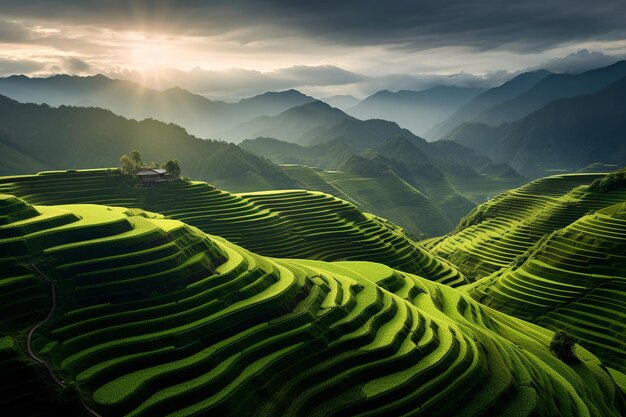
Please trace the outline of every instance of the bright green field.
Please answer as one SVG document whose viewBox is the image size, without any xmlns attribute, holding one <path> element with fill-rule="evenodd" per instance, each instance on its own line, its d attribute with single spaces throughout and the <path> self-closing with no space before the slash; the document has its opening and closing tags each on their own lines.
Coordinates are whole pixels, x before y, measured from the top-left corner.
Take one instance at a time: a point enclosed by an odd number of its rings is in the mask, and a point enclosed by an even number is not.
<svg viewBox="0 0 626 417">
<path fill-rule="evenodd" d="M 383 217 L 389 219 L 416 236 L 422 234 L 430 236 L 442 234 L 452 230 L 459 217 L 473 206 L 468 202 L 459 216 L 449 215 L 436 201 L 445 202 L 444 196 L 437 194 L 437 200 L 427 194 L 425 190 L 419 190 L 397 176 L 392 174 L 369 177 L 365 177 L 353 172 L 328 171 L 301 165 L 281 165 L 285 172 L 305 186 L 308 190 L 319 190 L 354 203 L 361 210 L 378 214 Z"/>
<path fill-rule="evenodd" d="M 55 374 L 64 380 L 71 395 L 77 395 L 103 416 L 207 415 L 226 416 L 410 416 L 480 415 L 621 416 L 626 408 L 623 394 L 595 356 L 581 347 L 577 349 L 581 363 L 569 367 L 549 353 L 550 331 L 480 305 L 465 293 L 414 274 L 360 261 L 330 262 L 262 257 L 220 237 L 205 234 L 199 229 L 152 213 L 97 205 L 32 206 L 19 199 L 4 195 L 0 201 L 0 250 L 3 255 L 0 282 L 12 290 L 0 293 L 0 304 L 19 297 L 11 285 L 27 278 L 44 284 L 26 286 L 25 296 L 41 300 L 44 316 L 50 307 L 49 279 L 56 287 L 56 307 L 50 320 L 34 334 L 33 350 L 52 365 Z M 11 335 L 21 346 L 26 330 L 41 318 L 17 313 L 10 322 L 4 324 L 0 336 Z M 281 206 L 266 193 L 248 195 L 244 198 L 257 204 L 272 204 L 275 211 Z M 27 406 L 20 397 L 4 397 L 3 407 L 18 411 Z M 0 392 L 15 384 L 15 376 L 0 381 Z M 20 378 L 36 386 L 50 382 L 43 378 Z M 9 350 L 23 357 L 24 353 L 0 346 L 0 355 Z"/>
<path fill-rule="evenodd" d="M 424 242 L 424 246 L 453 263 L 475 283 L 462 288 L 484 305 L 554 330 L 565 330 L 574 335 L 581 344 L 591 350 L 609 366 L 622 372 L 626 371 L 626 211 L 626 183 L 618 183 L 604 190 L 594 190 L 588 186 L 595 180 L 604 178 L 606 174 L 585 173 L 581 174 L 551 176 L 537 180 L 517 189 L 509 191 L 480 206 L 466 217 L 456 234 L 440 239 L 434 239 Z"/>
<path fill-rule="evenodd" d="M 525 253 L 546 235 L 569 225 L 589 212 L 597 210 L 626 200 L 626 187 L 600 193 L 587 192 L 587 186 L 593 181 L 607 174 L 581 174 L 557 175 L 536 180 L 516 189 L 505 192 L 476 208 L 463 219 L 455 234 L 438 241 L 433 240 L 426 245 L 435 253 L 449 260 L 454 264 L 472 280 L 486 276 L 508 265 L 517 259 L 522 259 Z"/>
<path fill-rule="evenodd" d="M 66 172 L 60 171 L 13 177 L 0 177 L 0 191 L 18 196 L 31 204 L 67 204 L 84 203 L 134 207 L 160 213 L 172 219 L 180 220 L 207 233 L 221 236 L 256 253 L 267 256 L 316 259 L 328 261 L 343 260 L 364 260 L 383 263 L 391 267 L 423 276 L 436 281 L 454 285 L 467 283 L 464 277 L 447 262 L 426 251 L 400 228 L 384 219 L 359 211 L 353 204 L 324 193 L 299 190 L 287 190 L 258 193 L 233 194 L 218 189 L 203 182 L 181 182 L 151 189 L 138 188 L 117 172 L 101 170 Z"/>
</svg>

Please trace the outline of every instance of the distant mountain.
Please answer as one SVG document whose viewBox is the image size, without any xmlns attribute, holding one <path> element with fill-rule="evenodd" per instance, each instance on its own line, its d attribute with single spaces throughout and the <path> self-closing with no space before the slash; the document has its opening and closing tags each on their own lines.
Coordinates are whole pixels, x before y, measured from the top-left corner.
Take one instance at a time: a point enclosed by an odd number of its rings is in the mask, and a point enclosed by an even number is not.
<svg viewBox="0 0 626 417">
<path fill-rule="evenodd" d="M 314 167 L 320 167 L 326 169 L 337 169 L 340 164 L 351 155 L 360 153 L 356 149 L 348 145 L 340 139 L 324 144 L 306 147 L 296 144 L 272 138 L 264 137 L 260 137 L 255 139 L 246 139 L 239 144 L 240 147 L 250 152 L 268 159 L 277 164 L 301 164 Z"/>
<path fill-rule="evenodd" d="M 355 106 L 346 110 L 347 113 L 360 119 L 383 119 L 393 121 L 410 130 L 415 134 L 422 135 L 438 123 L 445 119 L 462 106 L 485 90 L 481 88 L 472 88 L 449 86 L 438 86 L 419 92 L 404 90 L 394 92 L 383 90 L 368 97 Z"/>
<path fill-rule="evenodd" d="M 460 124 L 471 120 L 485 110 L 493 106 L 513 99 L 529 89 L 552 73 L 543 69 L 535 71 L 523 73 L 497 87 L 492 88 L 480 94 L 459 109 L 446 119 L 429 130 L 424 136 L 434 140 L 442 138 Z"/>
<path fill-rule="evenodd" d="M 119 157 L 133 149 L 139 149 L 145 161 L 163 162 L 168 159 L 180 159 L 184 175 L 222 185 L 239 183 L 244 189 L 246 184 L 254 188 L 291 188 L 297 185 L 277 167 L 266 160 L 243 150 L 236 145 L 218 141 L 197 139 L 178 126 L 153 120 L 136 121 L 117 116 L 110 111 L 96 108 L 85 108 L 62 106 L 55 109 L 47 105 L 23 104 L 0 95 L 0 175 L 18 174 L 51 169 L 71 169 L 120 166 Z M 235 191 L 245 191 L 241 187 Z"/>
<path fill-rule="evenodd" d="M 216 138 L 221 133 L 244 121 L 264 115 L 276 115 L 287 109 L 313 101 L 314 99 L 295 90 L 267 93 L 234 103 L 215 101 L 179 88 L 173 88 L 163 91 L 147 88 L 131 81 L 110 79 L 102 75 L 83 77 L 63 75 L 57 75 L 46 78 L 31 78 L 24 76 L 13 76 L 0 79 L 0 93 L 21 102 L 44 103 L 54 106 L 65 105 L 106 108 L 119 115 L 140 120 L 147 118 L 152 118 L 181 125 L 194 135 L 206 138 Z"/>
<path fill-rule="evenodd" d="M 451 133 L 447 138 L 488 156 L 495 161 L 508 163 L 521 173 L 531 178 L 536 178 L 554 170 L 574 172 L 593 163 L 626 165 L 626 77 L 595 94 L 557 100 L 521 120 L 496 127 L 490 127 L 484 124 L 463 124 Z"/>
<path fill-rule="evenodd" d="M 339 139 L 344 143 L 355 150 L 360 151 L 376 146 L 390 136 L 402 136 L 415 143 L 421 148 L 428 149 L 433 152 L 439 152 L 434 148 L 429 148 L 428 143 L 408 130 L 400 127 L 394 122 L 379 119 L 375 119 L 363 121 L 355 118 L 338 109 L 320 101 L 314 102 L 292 108 L 276 116 L 264 116 L 244 123 L 231 130 L 228 136 L 234 140 L 243 139 L 251 139 L 259 137 L 268 137 L 305 146 L 312 146 L 330 143 Z"/>
<path fill-rule="evenodd" d="M 319 145 L 339 139 L 344 143 L 360 151 L 379 145 L 385 139 L 392 136 L 403 136 L 412 142 L 419 143 L 419 147 L 427 147 L 425 140 L 416 136 L 408 130 L 400 127 L 394 122 L 378 119 L 374 119 L 363 121 L 352 118 L 347 118 L 334 125 L 326 128 L 321 127 L 313 131 L 308 132 L 303 138 L 304 143 L 312 145 Z"/>
<path fill-rule="evenodd" d="M 290 89 L 282 92 L 268 92 L 252 97 L 243 99 L 236 103 L 226 103 L 231 105 L 232 110 L 234 110 L 245 113 L 241 117 L 246 120 L 256 117 L 260 114 L 267 115 L 276 115 L 290 108 L 314 101 L 314 99 L 294 89 Z"/>
<path fill-rule="evenodd" d="M 620 61 L 612 65 L 588 71 L 578 74 L 552 74 L 547 76 L 525 92 L 510 101 L 496 104 L 485 110 L 471 120 L 473 122 L 484 123 L 491 126 L 497 126 L 506 122 L 517 121 L 557 99 L 595 93 L 626 76 L 626 61 Z"/>
<path fill-rule="evenodd" d="M 361 100 L 357 98 L 350 95 L 333 95 L 335 96 L 323 97 L 318 100 L 325 102 L 331 106 L 345 111 L 350 108 L 356 106 Z"/>
<path fill-rule="evenodd" d="M 375 150 L 389 138 L 398 137 L 409 143 L 429 159 L 435 169 L 451 169 L 457 173 L 464 171 L 466 175 L 476 175 L 493 163 L 490 159 L 454 142 L 439 141 L 430 143 L 394 122 L 379 119 L 359 120 L 322 102 L 317 101 L 290 109 L 277 116 L 269 117 L 261 117 L 241 125 L 232 131 L 233 136 L 249 139 L 242 142 L 241 146 L 257 154 L 268 158 L 277 163 L 295 163 L 321 167 L 325 169 L 339 169 L 337 164 L 352 154 Z M 523 178 L 514 172 L 510 179 L 520 180 Z"/>
<path fill-rule="evenodd" d="M 339 122 L 348 119 L 354 119 L 342 111 L 320 101 L 316 101 L 289 109 L 276 116 L 262 116 L 239 125 L 225 134 L 229 139 L 234 140 L 252 139 L 258 137 L 270 137 L 294 143 L 306 144 L 305 136 L 313 131 L 333 126 Z"/>
<path fill-rule="evenodd" d="M 464 214 L 471 205 L 470 201 L 476 203 L 505 189 L 520 184 L 525 180 L 506 164 L 494 164 L 490 159 L 454 142 L 439 142 L 429 143 L 391 122 L 378 120 L 360 121 L 341 121 L 334 128 L 328 129 L 334 133 L 328 136 L 329 141 L 307 146 L 303 146 L 271 138 L 260 138 L 244 141 L 239 145 L 245 149 L 279 164 L 299 164 L 322 168 L 326 170 L 352 171 L 364 175 L 377 176 L 391 172 L 410 184 L 421 192 L 441 203 L 444 212 L 454 221 Z M 351 125 L 354 136 L 349 135 L 345 125 Z M 368 143 L 362 142 L 365 136 Z M 369 161 L 369 166 L 362 159 Z"/>
</svg>

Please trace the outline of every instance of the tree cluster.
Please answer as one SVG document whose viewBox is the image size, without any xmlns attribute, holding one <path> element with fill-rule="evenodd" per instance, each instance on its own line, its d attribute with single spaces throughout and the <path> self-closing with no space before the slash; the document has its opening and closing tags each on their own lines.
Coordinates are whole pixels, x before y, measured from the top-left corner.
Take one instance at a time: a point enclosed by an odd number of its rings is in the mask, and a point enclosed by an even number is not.
<svg viewBox="0 0 626 417">
<path fill-rule="evenodd" d="M 576 339 L 572 335 L 565 331 L 558 331 L 554 334 L 549 346 L 549 347 L 553 354 L 562 361 L 569 364 L 580 362 L 575 353 Z"/>
<path fill-rule="evenodd" d="M 605 192 L 614 190 L 626 187 L 626 167 L 621 169 L 613 172 L 606 175 L 604 178 L 598 179 L 592 182 L 588 189 L 591 192 Z"/>
<path fill-rule="evenodd" d="M 154 162 L 147 163 L 143 162 L 140 152 L 137 150 L 133 150 L 127 155 L 122 155 L 120 161 L 122 164 L 122 171 L 129 175 L 134 175 L 138 172 L 144 169 L 148 169 L 161 168 L 166 170 L 169 174 L 175 178 L 179 178 L 181 174 L 180 162 L 175 159 L 171 159 L 162 164 Z"/>
</svg>

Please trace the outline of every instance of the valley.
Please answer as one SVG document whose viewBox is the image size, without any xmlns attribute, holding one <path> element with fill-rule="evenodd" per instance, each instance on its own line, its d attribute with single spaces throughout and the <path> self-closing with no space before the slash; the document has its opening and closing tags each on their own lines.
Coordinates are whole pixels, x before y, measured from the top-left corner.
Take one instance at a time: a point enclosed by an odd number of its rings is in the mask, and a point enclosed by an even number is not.
<svg viewBox="0 0 626 417">
<path fill-rule="evenodd" d="M 626 8 L 623 1 L 494 3 L 483 0 L 356 2 L 233 1 L 5 1 L 0 11 L 0 417 L 626 417 L 626 31 Z"/>
</svg>

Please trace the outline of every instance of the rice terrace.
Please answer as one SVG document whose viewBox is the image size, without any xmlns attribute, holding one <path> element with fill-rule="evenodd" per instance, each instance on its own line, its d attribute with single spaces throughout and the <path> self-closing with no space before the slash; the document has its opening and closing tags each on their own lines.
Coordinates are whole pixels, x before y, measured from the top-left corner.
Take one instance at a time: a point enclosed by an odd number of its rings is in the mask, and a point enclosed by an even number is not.
<svg viewBox="0 0 626 417">
<path fill-rule="evenodd" d="M 626 31 L 626 6 L 618 0 L 576 4 L 559 0 L 497 4 L 483 0 L 437 2 L 362 2 L 212 1 L 28 2 L 6 0 L 0 8 L 0 400 L 0 417 L 160 417 L 207 416 L 258 417 L 430 416 L 449 417 L 626 417 Z"/>
</svg>

